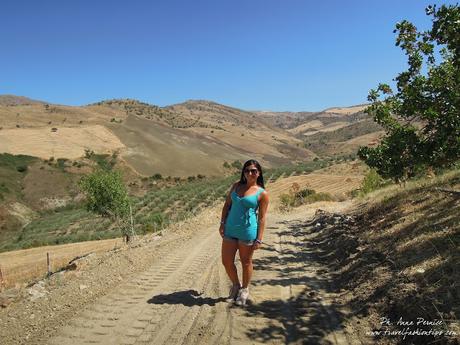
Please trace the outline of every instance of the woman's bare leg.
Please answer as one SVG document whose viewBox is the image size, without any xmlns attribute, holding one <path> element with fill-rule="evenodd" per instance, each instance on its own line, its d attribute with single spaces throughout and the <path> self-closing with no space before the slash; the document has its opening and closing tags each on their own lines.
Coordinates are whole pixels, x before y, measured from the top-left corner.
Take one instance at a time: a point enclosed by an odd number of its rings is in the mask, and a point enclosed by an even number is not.
<svg viewBox="0 0 460 345">
<path fill-rule="evenodd" d="M 238 247 L 240 259 L 242 264 L 243 276 L 243 282 L 242 286 L 243 288 L 247 288 L 250 282 L 252 275 L 253 271 L 253 267 L 252 258 L 254 250 L 252 246 L 248 246 L 243 244 L 238 244 Z"/>
<path fill-rule="evenodd" d="M 222 262 L 230 279 L 234 285 L 239 284 L 239 280 L 237 272 L 237 269 L 235 265 L 235 256 L 238 249 L 238 243 L 235 241 L 230 241 L 222 240 Z"/>
</svg>

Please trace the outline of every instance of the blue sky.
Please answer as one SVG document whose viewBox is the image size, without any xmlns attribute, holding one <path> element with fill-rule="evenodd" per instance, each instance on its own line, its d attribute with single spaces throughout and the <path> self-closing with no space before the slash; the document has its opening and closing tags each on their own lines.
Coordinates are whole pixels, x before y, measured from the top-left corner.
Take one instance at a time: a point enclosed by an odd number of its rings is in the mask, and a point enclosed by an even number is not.
<svg viewBox="0 0 460 345">
<path fill-rule="evenodd" d="M 382 1 L 360 0 L 341 1 L 277 0 L 231 0 L 91 1 L 14 1 L 2 1 L 0 16 L 0 94 L 17 94 L 58 104 L 82 105 L 109 98 L 132 98 L 162 106 L 179 103 L 189 99 L 206 99 L 248 110 L 301 111 L 315 111 L 334 106 L 347 106 L 366 102 L 368 91 L 380 82 L 389 82 L 407 66 L 402 50 L 395 46 L 394 24 L 406 18 L 425 30 L 430 26 L 430 18 L 425 15 L 424 8 L 430 4 L 453 4 L 457 1 L 391 0 Z"/>
</svg>

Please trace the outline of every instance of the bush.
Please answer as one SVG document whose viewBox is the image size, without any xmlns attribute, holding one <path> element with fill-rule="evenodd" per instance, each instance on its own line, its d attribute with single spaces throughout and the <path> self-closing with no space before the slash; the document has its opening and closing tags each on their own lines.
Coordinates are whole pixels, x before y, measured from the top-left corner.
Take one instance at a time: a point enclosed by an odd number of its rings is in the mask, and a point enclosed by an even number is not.
<svg viewBox="0 0 460 345">
<path fill-rule="evenodd" d="M 85 151 L 85 158 L 91 158 L 92 156 L 93 154 L 94 156 L 94 151 L 91 150 L 87 148 L 83 151 Z"/>
<path fill-rule="evenodd" d="M 304 199 L 305 203 L 311 203 L 321 201 L 334 201 L 335 199 L 331 194 L 323 192 L 319 192 L 321 193 L 315 193 L 310 195 Z"/>
<path fill-rule="evenodd" d="M 321 201 L 334 201 L 335 199 L 331 194 L 322 192 L 318 193 L 317 194 L 315 190 L 306 188 L 306 189 L 299 190 L 297 184 L 294 184 L 288 194 L 282 194 L 280 197 L 280 207 L 282 210 L 286 210 L 292 207 L 296 207 L 304 204 L 316 202 Z"/>
<path fill-rule="evenodd" d="M 28 169 L 27 165 L 19 165 L 21 166 L 17 166 L 16 169 L 17 171 L 22 173 L 27 171 Z"/>
<path fill-rule="evenodd" d="M 57 161 L 57 167 L 62 170 L 66 169 L 65 168 L 65 164 L 67 160 L 68 162 L 68 159 L 66 158 L 58 158 Z"/>
<path fill-rule="evenodd" d="M 306 188 L 308 189 L 305 189 L 301 190 L 295 194 L 295 197 L 300 199 L 309 197 L 309 196 L 314 194 L 316 193 L 315 190 Z"/>
<path fill-rule="evenodd" d="M 242 169 L 243 164 L 238 160 L 234 160 L 236 161 L 232 162 L 231 166 L 239 170 Z"/>
<path fill-rule="evenodd" d="M 375 169 L 371 169 L 366 175 L 363 180 L 361 186 L 359 195 L 364 195 L 369 193 L 379 188 L 384 185 L 384 179 L 379 175 Z"/>
<path fill-rule="evenodd" d="M 158 173 L 151 176 L 152 181 L 153 180 L 162 180 L 163 178 L 161 174 Z"/>
<path fill-rule="evenodd" d="M 107 154 L 97 154 L 92 151 L 91 152 L 90 159 L 97 163 L 100 168 L 107 171 L 112 170 L 113 166 L 116 164 L 116 160 L 112 159 L 108 162 L 109 155 Z"/>
<path fill-rule="evenodd" d="M 295 199 L 294 195 L 290 194 L 281 194 L 280 197 L 281 208 L 283 209 L 287 209 L 294 206 L 295 204 Z"/>
</svg>

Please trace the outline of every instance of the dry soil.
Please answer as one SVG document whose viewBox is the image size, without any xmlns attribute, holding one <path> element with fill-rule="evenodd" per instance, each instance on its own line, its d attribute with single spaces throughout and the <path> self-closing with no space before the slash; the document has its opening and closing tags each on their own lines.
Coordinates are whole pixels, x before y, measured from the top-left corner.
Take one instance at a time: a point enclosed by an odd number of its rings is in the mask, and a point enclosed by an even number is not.
<svg viewBox="0 0 460 345">
<path fill-rule="evenodd" d="M 314 206 L 301 207 L 290 213 L 271 212 L 268 221 L 264 246 L 254 254 L 255 273 L 250 288 L 250 301 L 246 307 L 238 307 L 224 300 L 228 293 L 229 282 L 220 260 L 221 241 L 217 228 L 221 204 L 205 211 L 200 216 L 181 224 L 163 236 L 138 241 L 137 245 L 103 254 L 93 255 L 83 259 L 78 265 L 79 270 L 55 275 L 48 280 L 25 289 L 22 298 L 0 311 L 0 327 L 2 331 L 2 344 L 160 344 L 363 344 L 369 343 L 364 322 L 345 327 L 339 321 L 347 311 L 341 309 L 339 295 L 332 293 L 327 272 L 313 260 L 309 260 L 309 250 L 301 244 L 308 243 L 312 233 L 302 231 L 299 225 L 312 220 L 318 207 L 339 213 L 352 205 L 348 201 L 340 203 L 319 203 Z"/>
</svg>

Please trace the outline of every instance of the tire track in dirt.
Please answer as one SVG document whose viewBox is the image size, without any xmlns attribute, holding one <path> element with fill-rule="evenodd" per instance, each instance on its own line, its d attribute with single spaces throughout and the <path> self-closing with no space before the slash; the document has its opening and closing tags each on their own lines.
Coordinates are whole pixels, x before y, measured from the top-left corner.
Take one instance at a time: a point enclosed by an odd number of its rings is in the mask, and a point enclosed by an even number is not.
<svg viewBox="0 0 460 345">
<path fill-rule="evenodd" d="M 157 333 L 157 338 L 161 341 L 162 334 L 173 333 L 170 326 L 183 314 L 189 313 L 188 308 L 181 308 L 173 304 L 163 303 L 157 304 L 155 298 L 159 296 L 166 291 L 173 291 L 169 296 L 173 303 L 178 298 L 188 292 L 198 293 L 190 288 L 201 289 L 209 278 L 211 269 L 214 265 L 217 258 L 220 243 L 216 242 L 215 233 L 202 232 L 182 248 L 178 248 L 164 257 L 161 263 L 154 265 L 131 282 L 124 283 L 115 291 L 103 297 L 90 307 L 72 320 L 70 325 L 61 330 L 60 334 L 49 342 L 53 344 L 76 344 L 87 343 L 110 344 L 132 344 L 150 341 L 151 334 Z M 201 267 L 208 267 L 204 271 L 209 274 L 200 275 Z M 168 319 L 168 315 L 174 315 L 172 319 Z M 201 278 L 195 281 L 196 276 Z"/>
<path fill-rule="evenodd" d="M 255 271 L 250 289 L 250 302 L 245 308 L 238 307 L 225 301 L 229 286 L 229 280 L 220 261 L 220 251 L 221 241 L 216 228 L 197 229 L 192 238 L 180 241 L 149 268 L 128 282 L 121 282 L 119 286 L 79 313 L 47 343 L 55 345 L 94 344 L 246 344 L 366 344 L 364 340 L 348 332 L 342 325 L 346 312 L 336 303 L 338 296 L 331 292 L 331 279 L 321 266 L 312 259 L 307 244 L 314 234 L 305 230 L 305 221 L 290 215 L 271 214 L 268 220 L 264 246 L 254 254 Z"/>
<path fill-rule="evenodd" d="M 285 221 L 289 217 L 278 216 L 269 224 L 265 238 L 266 245 L 255 258 L 255 273 L 251 290 L 252 302 L 246 309 L 232 309 L 233 327 L 231 344 L 259 343 L 270 344 L 361 344 L 365 342 L 356 335 L 349 334 L 341 327 L 346 312 L 336 303 L 337 296 L 330 291 L 331 278 L 326 274 L 320 273 L 325 270 L 311 260 L 305 243 L 309 240 L 308 234 L 301 230 L 299 221 Z"/>
</svg>

